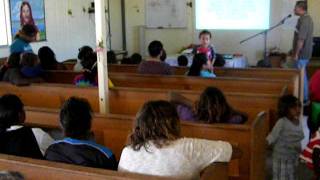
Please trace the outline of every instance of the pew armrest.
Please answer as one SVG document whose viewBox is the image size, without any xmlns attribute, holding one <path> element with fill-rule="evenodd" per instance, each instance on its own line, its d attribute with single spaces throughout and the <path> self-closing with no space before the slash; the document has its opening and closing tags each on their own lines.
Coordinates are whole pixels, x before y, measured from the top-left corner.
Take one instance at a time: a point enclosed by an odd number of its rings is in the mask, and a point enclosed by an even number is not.
<svg viewBox="0 0 320 180">
<path fill-rule="evenodd" d="M 228 178 L 228 163 L 213 163 L 205 169 L 203 171 L 201 175 L 201 180 L 227 180 Z"/>
</svg>

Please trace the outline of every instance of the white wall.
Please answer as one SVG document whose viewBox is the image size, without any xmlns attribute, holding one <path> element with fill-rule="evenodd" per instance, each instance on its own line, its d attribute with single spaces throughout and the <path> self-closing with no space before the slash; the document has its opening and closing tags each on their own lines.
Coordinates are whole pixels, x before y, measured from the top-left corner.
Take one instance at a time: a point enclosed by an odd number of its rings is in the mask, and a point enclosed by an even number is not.
<svg viewBox="0 0 320 180">
<path fill-rule="evenodd" d="M 237 52 L 242 53 L 247 56 L 251 64 L 256 64 L 256 61 L 263 57 L 263 40 L 262 36 L 252 40 L 244 44 L 240 45 L 240 41 L 260 31 L 236 30 L 238 31 L 230 30 L 216 30 L 212 31 L 213 35 L 213 41 L 219 53 L 233 53 Z M 195 31 L 194 7 L 192 8 L 188 8 L 188 27 L 185 29 L 147 29 L 145 33 L 145 48 L 153 40 L 157 39 L 162 41 L 168 53 L 173 54 L 177 53 L 183 46 L 186 46 L 192 43 L 198 42 L 198 32 Z M 127 37 L 127 44 L 129 52 L 131 53 L 140 51 L 139 46 L 139 35 L 138 26 L 145 26 L 145 0 L 126 0 L 126 17 L 127 25 L 126 23 Z M 286 53 L 291 47 L 293 29 L 283 28 L 279 28 L 271 32 L 268 37 L 268 47 L 277 47 Z M 271 25 L 277 23 L 284 17 L 292 12 L 295 0 L 272 0 L 271 15 Z M 194 5 L 194 0 L 192 0 Z"/>
<path fill-rule="evenodd" d="M 49 46 L 56 52 L 57 58 L 60 62 L 61 61 L 68 59 L 77 57 L 78 49 L 83 45 L 95 46 L 95 25 L 94 14 L 88 14 L 87 12 L 83 12 L 83 7 L 87 9 L 90 5 L 91 0 L 45 0 L 46 27 L 47 29 L 47 41 L 43 42 L 37 42 L 31 44 L 35 53 L 40 47 L 45 46 Z M 121 23 L 117 22 L 121 22 L 120 1 L 118 0 L 111 0 L 112 30 L 112 47 L 116 49 L 122 49 L 122 44 Z M 8 56 L 9 52 L 9 47 L 2 47 L 0 50 L 0 57 L 4 57 Z M 68 9 L 72 9 L 72 16 L 68 15 Z"/>
</svg>

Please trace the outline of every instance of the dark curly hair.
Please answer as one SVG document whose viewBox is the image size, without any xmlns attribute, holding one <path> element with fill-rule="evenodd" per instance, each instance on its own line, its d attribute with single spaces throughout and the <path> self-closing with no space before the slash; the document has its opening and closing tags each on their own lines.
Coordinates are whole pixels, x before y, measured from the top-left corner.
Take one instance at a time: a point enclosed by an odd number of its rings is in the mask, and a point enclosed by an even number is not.
<svg viewBox="0 0 320 180">
<path fill-rule="evenodd" d="M 144 104 L 143 106 L 137 114 L 132 133 L 129 137 L 129 141 L 128 145 L 132 147 L 135 151 L 139 151 L 143 146 L 147 151 L 148 147 L 148 142 L 153 142 L 157 148 L 161 148 L 166 145 L 167 145 L 172 141 L 180 138 L 180 123 L 178 115 L 175 107 L 170 103 L 166 101 L 151 101 Z"/>
<path fill-rule="evenodd" d="M 299 106 L 301 106 L 301 101 L 300 103 L 299 99 L 292 95 L 285 95 L 280 98 L 278 104 L 278 118 L 288 117 L 289 111 L 292 108 Z"/>
<path fill-rule="evenodd" d="M 222 91 L 219 89 L 215 87 L 207 87 L 202 93 L 200 96 L 200 99 L 196 105 L 196 116 L 199 121 L 202 121 L 206 123 L 227 123 L 230 118 L 234 115 L 239 115 L 243 117 L 244 121 L 247 119 L 246 115 L 242 113 L 235 111 L 228 103 Z"/>
</svg>

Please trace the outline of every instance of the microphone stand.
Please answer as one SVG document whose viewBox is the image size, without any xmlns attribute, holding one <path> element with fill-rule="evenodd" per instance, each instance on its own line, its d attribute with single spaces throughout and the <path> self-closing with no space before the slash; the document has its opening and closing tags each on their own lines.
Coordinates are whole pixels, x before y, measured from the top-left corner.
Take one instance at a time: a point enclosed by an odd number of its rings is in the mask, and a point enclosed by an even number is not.
<svg viewBox="0 0 320 180">
<path fill-rule="evenodd" d="M 284 24 L 287 19 L 291 17 L 292 16 L 289 16 L 283 19 L 277 24 L 271 27 L 270 28 L 260 32 L 241 41 L 240 44 L 242 44 L 260 35 L 263 35 L 264 37 L 264 57 L 263 62 L 264 60 L 264 65 L 265 65 L 269 67 L 271 66 L 271 63 L 269 61 L 267 51 L 267 37 L 269 32 L 278 27 Z"/>
</svg>

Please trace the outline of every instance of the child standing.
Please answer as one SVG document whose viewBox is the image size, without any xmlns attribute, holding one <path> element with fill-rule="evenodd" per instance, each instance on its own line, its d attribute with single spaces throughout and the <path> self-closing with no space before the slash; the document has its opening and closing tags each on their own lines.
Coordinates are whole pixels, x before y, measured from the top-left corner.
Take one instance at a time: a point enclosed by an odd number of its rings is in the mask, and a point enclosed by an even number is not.
<svg viewBox="0 0 320 180">
<path fill-rule="evenodd" d="M 211 44 L 212 35 L 210 31 L 206 30 L 203 30 L 199 35 L 200 45 L 194 47 L 193 52 L 194 55 L 198 54 L 202 54 L 202 53 L 207 55 L 207 59 L 213 62 L 216 57 L 215 51 L 213 46 Z"/>
<path fill-rule="evenodd" d="M 268 144 L 273 146 L 272 159 L 273 157 L 273 179 L 276 180 L 288 179 L 292 180 L 296 179 L 296 173 L 299 160 L 299 155 L 301 151 L 301 141 L 304 137 L 303 131 L 299 119 L 301 111 L 301 104 L 297 98 L 292 95 L 286 95 L 280 98 L 278 106 L 278 111 L 279 119 L 269 135 L 268 134 L 267 140 Z"/>
</svg>

